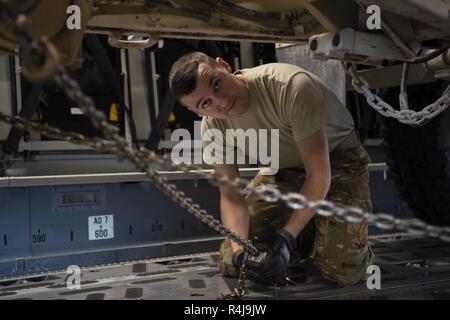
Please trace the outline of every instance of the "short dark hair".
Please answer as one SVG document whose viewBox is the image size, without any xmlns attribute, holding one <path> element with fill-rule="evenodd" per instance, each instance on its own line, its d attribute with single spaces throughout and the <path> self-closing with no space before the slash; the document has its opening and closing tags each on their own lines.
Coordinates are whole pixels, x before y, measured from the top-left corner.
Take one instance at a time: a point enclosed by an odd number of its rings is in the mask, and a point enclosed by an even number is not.
<svg viewBox="0 0 450 320">
<path fill-rule="evenodd" d="M 201 52 L 193 52 L 185 55 L 179 58 L 173 65 L 169 74 L 169 86 L 173 93 L 176 99 L 180 102 L 180 98 L 191 93 L 195 90 L 197 83 L 197 74 L 200 63 L 205 63 L 211 66 L 217 65 L 217 63 L 214 59 L 207 55 Z"/>
</svg>

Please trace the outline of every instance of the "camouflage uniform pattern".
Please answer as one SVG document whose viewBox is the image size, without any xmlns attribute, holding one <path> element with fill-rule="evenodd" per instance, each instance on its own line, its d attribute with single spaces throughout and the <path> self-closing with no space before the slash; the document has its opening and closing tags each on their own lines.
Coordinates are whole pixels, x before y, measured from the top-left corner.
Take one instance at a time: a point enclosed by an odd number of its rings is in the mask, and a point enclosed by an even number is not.
<svg viewBox="0 0 450 320">
<path fill-rule="evenodd" d="M 324 278 L 334 281 L 343 286 L 352 285 L 367 277 L 367 266 L 373 264 L 374 256 L 367 239 L 367 223 L 348 223 L 338 217 L 324 217 L 317 214 L 306 226 L 299 235 L 297 239 L 298 243 L 297 256 L 304 257 L 313 255 L 315 262 Z M 332 175 L 330 189 L 326 199 L 330 200 L 340 207 L 360 207 L 366 212 L 372 212 L 372 206 L 370 201 L 368 164 L 371 159 L 358 140 L 357 144 L 343 150 L 335 150 L 330 153 L 330 159 Z M 254 194 L 250 194 L 246 199 L 248 204 L 250 219 L 249 237 L 262 236 L 284 226 L 292 214 L 292 210 L 282 203 L 268 203 L 261 200 Z M 285 192 L 297 192 L 301 187 L 305 179 L 305 170 L 298 168 L 280 169 L 276 175 L 270 176 L 265 176 L 258 173 L 250 184 L 254 186 L 261 185 L 273 185 Z M 229 239 L 225 239 L 221 244 L 220 251 L 219 268 L 225 276 L 237 277 L 237 273 L 231 262 L 232 251 Z"/>
</svg>

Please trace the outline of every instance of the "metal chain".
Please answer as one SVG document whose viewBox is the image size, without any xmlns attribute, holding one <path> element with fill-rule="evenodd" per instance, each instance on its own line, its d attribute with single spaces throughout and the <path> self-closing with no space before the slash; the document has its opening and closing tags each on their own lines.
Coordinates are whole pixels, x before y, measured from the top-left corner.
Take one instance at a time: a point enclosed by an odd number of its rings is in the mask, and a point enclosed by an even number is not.
<svg viewBox="0 0 450 320">
<path fill-rule="evenodd" d="M 125 158 L 131 160 L 138 168 L 142 169 L 155 185 L 161 189 L 175 202 L 206 224 L 221 234 L 241 245 L 247 251 L 254 255 L 258 254 L 258 251 L 251 241 L 243 239 L 225 227 L 216 219 L 210 215 L 183 192 L 178 190 L 174 184 L 170 184 L 166 178 L 159 176 L 155 170 L 150 167 L 151 163 L 158 158 L 158 154 L 143 148 L 135 150 L 128 146 L 128 148 L 116 148 L 119 142 L 95 138 L 88 138 L 79 133 L 67 132 L 61 130 L 57 128 L 53 128 L 44 123 L 30 121 L 18 116 L 9 116 L 0 112 L 0 120 L 23 130 L 35 130 L 48 137 L 62 140 L 77 144 L 90 146 L 90 147 L 100 151 L 111 151 L 116 154 L 119 158 Z M 241 299 L 246 293 L 246 271 L 245 266 L 241 266 L 237 287 L 229 294 L 221 294 L 219 300 Z"/>
<path fill-rule="evenodd" d="M 401 110 L 397 110 L 387 103 L 371 90 L 367 81 L 357 74 L 354 64 L 352 64 L 348 69 L 352 79 L 352 85 L 357 92 L 364 95 L 368 104 L 383 116 L 394 118 L 398 120 L 399 122 L 413 126 L 422 126 L 433 118 L 437 116 L 446 109 L 450 104 L 450 84 L 446 89 L 440 98 L 433 103 L 425 107 L 420 111 L 409 110 L 407 103 L 407 99 L 403 91 L 400 97 L 400 102 Z M 407 76 L 407 68 L 405 65 L 402 74 L 402 85 L 407 80 L 403 78 Z"/>
<path fill-rule="evenodd" d="M 218 299 L 219 300 L 236 300 L 240 299 L 247 293 L 246 288 L 246 275 L 247 269 L 245 265 L 246 264 L 242 265 L 239 272 L 238 283 L 237 287 L 233 289 L 233 291 L 229 294 L 221 294 Z"/>
<path fill-rule="evenodd" d="M 28 120 L 18 116 L 9 116 L 0 112 L 0 120 L 22 130 L 35 130 L 40 132 L 44 135 L 54 139 L 64 140 L 79 145 L 85 145 L 102 152 L 112 152 L 120 158 L 129 160 L 138 168 L 146 173 L 146 174 L 154 184 L 165 192 L 171 199 L 197 218 L 221 234 L 229 238 L 243 247 L 246 251 L 256 255 L 258 251 L 251 241 L 243 239 L 222 225 L 214 216 L 210 215 L 182 191 L 179 191 L 176 185 L 169 183 L 168 179 L 160 176 L 150 165 L 160 156 L 152 152 L 143 148 L 135 150 L 129 145 L 118 144 L 117 141 L 106 140 L 97 138 L 88 138 L 79 133 L 67 132 L 51 127 L 46 124 Z"/>
<path fill-rule="evenodd" d="M 105 115 L 95 107 L 93 100 L 83 93 L 78 83 L 70 77 L 63 65 L 59 61 L 55 70 L 54 79 L 69 98 L 73 100 L 90 120 L 95 128 L 99 129 L 108 140 L 98 139 L 89 139 L 78 133 L 70 133 L 38 123 L 29 121 L 20 117 L 13 117 L 1 114 L 1 120 L 9 123 L 19 128 L 37 130 L 53 138 L 57 138 L 74 143 L 86 145 L 98 150 L 114 152 L 119 158 L 125 158 L 134 163 L 136 167 L 146 172 L 146 174 L 156 186 L 162 189 L 175 202 L 206 224 L 221 234 L 229 238 L 240 245 L 253 256 L 259 252 L 250 240 L 243 239 L 223 225 L 199 205 L 177 188 L 174 184 L 170 184 L 167 179 L 158 175 L 156 171 L 150 166 L 151 162 L 146 161 L 143 150 L 135 151 L 120 134 L 118 128 L 108 123 Z M 9 22 L 13 23 L 12 28 L 16 33 L 21 41 L 21 48 L 37 56 L 35 61 L 46 61 L 45 55 L 50 44 L 47 40 L 36 41 L 30 31 L 27 16 L 19 15 L 16 20 L 10 18 Z"/>
<path fill-rule="evenodd" d="M 308 200 L 305 196 L 299 193 L 282 193 L 274 186 L 261 186 L 253 187 L 248 185 L 249 181 L 241 178 L 230 180 L 224 175 L 217 175 L 202 171 L 200 167 L 185 164 L 179 165 L 174 164 L 168 156 L 162 156 L 143 148 L 135 150 L 120 136 L 117 128 L 109 124 L 104 114 L 95 108 L 93 101 L 83 93 L 77 82 L 70 77 L 61 63 L 56 70 L 55 79 L 65 92 L 91 120 L 94 126 L 102 131 L 107 140 L 93 138 L 89 139 L 80 134 L 74 133 L 67 133 L 44 124 L 34 123 L 23 118 L 1 115 L 1 120 L 24 129 L 31 129 L 40 131 L 53 137 L 79 144 L 87 145 L 98 150 L 111 152 L 122 158 L 130 160 L 140 169 L 145 171 L 152 181 L 181 206 L 214 229 L 237 243 L 252 255 L 256 255 L 258 251 L 251 241 L 243 239 L 223 226 L 218 220 L 211 216 L 190 198 L 176 188 L 174 184 L 169 184 L 167 179 L 159 176 L 156 170 L 150 167 L 150 163 L 165 164 L 187 173 L 192 170 L 198 170 L 198 174 L 206 178 L 213 184 L 221 183 L 229 186 L 241 194 L 255 193 L 261 199 L 268 202 L 275 202 L 282 201 L 289 207 L 293 209 L 311 208 L 318 214 L 326 217 L 335 216 L 340 217 L 349 223 L 359 223 L 365 221 L 371 223 L 382 229 L 391 229 L 395 228 L 415 234 L 437 237 L 445 241 L 450 241 L 450 227 L 441 227 L 429 225 L 421 221 L 405 221 L 384 213 L 370 214 L 358 208 L 340 208 L 333 203 L 325 200 L 315 201 Z M 29 32 L 22 18 L 20 31 L 25 33 Z M 25 38 L 32 39 L 31 34 L 26 34 Z M 360 88 L 368 88 L 367 84 Z"/>
<path fill-rule="evenodd" d="M 218 182 L 228 185 L 241 194 L 254 193 L 266 202 L 275 202 L 282 201 L 289 207 L 293 209 L 311 208 L 318 214 L 324 216 L 338 216 L 351 223 L 371 222 L 381 229 L 391 229 L 395 228 L 415 234 L 437 237 L 445 241 L 450 241 L 450 228 L 433 226 L 427 224 L 421 221 L 409 221 L 401 220 L 387 214 L 369 214 L 358 208 L 341 208 L 326 200 L 310 201 L 304 195 L 297 193 L 281 193 L 277 188 L 270 186 L 262 186 L 252 187 L 248 186 L 248 181 L 239 178 L 232 180 L 223 175 L 215 175 L 201 171 L 201 168 L 187 165 L 176 165 L 166 156 L 161 156 L 151 151 L 141 148 L 135 151 L 120 134 L 117 128 L 109 124 L 104 114 L 96 109 L 92 99 L 84 94 L 77 82 L 69 76 L 63 65 L 59 62 L 54 77 L 55 81 L 61 86 L 68 97 L 72 99 L 91 120 L 94 127 L 101 130 L 103 134 L 108 140 L 93 138 L 87 138 L 80 134 L 67 132 L 15 116 L 10 116 L 0 113 L 0 120 L 8 123 L 21 129 L 36 130 L 50 137 L 69 141 L 73 143 L 87 145 L 97 150 L 112 152 L 120 158 L 128 159 L 138 168 L 144 171 L 154 184 L 161 189 L 175 202 L 213 229 L 237 243 L 252 255 L 257 255 L 258 251 L 250 240 L 243 239 L 222 225 L 219 221 L 209 214 L 183 192 L 178 190 L 174 184 L 170 184 L 166 178 L 159 176 L 156 170 L 151 167 L 151 163 L 166 164 L 185 172 L 195 169 L 215 185 L 216 177 Z M 30 49 L 31 43 L 43 46 L 48 45 L 47 41 L 36 42 L 29 31 L 26 17 L 19 15 L 18 23 L 13 26 L 21 39 L 22 49 Z M 241 298 L 245 293 L 245 268 L 241 268 L 238 286 L 228 298 Z M 374 101 L 379 103 L 384 103 L 379 97 L 371 93 L 367 83 L 359 80 L 360 85 L 357 89 L 371 97 L 370 101 Z M 446 109 L 448 102 L 448 94 L 445 101 L 441 97 L 442 101 L 433 105 Z M 393 110 L 388 104 L 380 108 L 386 113 Z M 425 114 L 423 110 L 421 116 L 425 119 L 438 111 L 429 112 Z M 34 50 L 34 54 L 41 54 L 48 51 Z M 413 117 L 409 112 L 406 117 L 409 122 Z M 406 116 L 400 112 L 400 118 Z M 432 105 L 425 109 L 431 109 Z"/>
<path fill-rule="evenodd" d="M 318 214 L 326 217 L 335 216 L 340 217 L 350 223 L 359 223 L 365 221 L 373 224 L 379 228 L 388 230 L 395 229 L 418 235 L 436 237 L 446 241 L 450 241 L 450 227 L 429 225 L 421 221 L 398 219 L 391 215 L 384 213 L 371 214 L 355 207 L 342 208 L 327 200 L 313 201 L 309 200 L 303 195 L 299 193 L 282 193 L 276 187 L 271 185 L 252 187 L 248 185 L 249 181 L 241 178 L 230 180 L 225 176 L 219 176 L 208 172 L 202 171 L 200 167 L 185 164 L 181 165 L 174 164 L 167 155 L 159 155 L 154 152 L 144 148 L 136 150 L 127 145 L 125 149 L 117 147 L 117 142 L 96 138 L 87 138 L 78 133 L 68 133 L 56 128 L 52 128 L 47 125 L 27 120 L 18 116 L 8 116 L 0 113 L 0 120 L 22 129 L 39 131 L 43 134 L 56 139 L 60 139 L 74 143 L 88 146 L 99 151 L 115 153 L 119 158 L 129 159 L 139 168 L 147 172 L 150 178 L 164 189 L 174 200 L 196 216 L 222 234 L 242 245 L 251 253 L 256 253 L 258 250 L 253 251 L 246 245 L 253 246 L 250 241 L 241 239 L 228 230 L 229 235 L 220 222 L 208 215 L 188 198 L 181 191 L 177 191 L 176 186 L 168 183 L 167 179 L 160 177 L 154 169 L 150 168 L 150 164 L 168 165 L 177 170 L 184 172 L 193 172 L 207 179 L 211 184 L 216 185 L 216 180 L 231 187 L 238 192 L 242 194 L 254 193 L 267 202 L 275 202 L 282 201 L 289 207 L 293 209 L 311 208 Z"/>
<path fill-rule="evenodd" d="M 18 116 L 8 116 L 0 113 L 0 120 L 24 130 L 36 130 L 49 137 L 63 140 L 77 144 L 86 145 L 94 149 L 105 152 L 111 152 L 122 158 L 130 160 L 140 169 L 144 170 L 150 178 L 154 182 L 168 194 L 172 199 L 188 211 L 217 231 L 243 246 L 249 252 L 253 254 L 257 252 L 250 240 L 243 240 L 226 228 L 217 220 L 209 215 L 182 192 L 177 190 L 176 186 L 168 183 L 167 179 L 159 176 L 155 170 L 150 167 L 150 163 L 165 164 L 184 172 L 188 172 L 196 168 L 198 174 L 206 178 L 215 185 L 217 176 L 207 172 L 201 172 L 199 167 L 187 165 L 175 165 L 167 155 L 163 156 L 144 148 L 135 151 L 128 145 L 117 147 L 117 142 L 96 138 L 86 138 L 82 134 L 65 132 L 59 129 L 50 127 L 46 124 L 26 120 Z M 283 201 L 288 207 L 295 209 L 312 208 L 320 215 L 328 217 L 335 215 L 341 217 L 346 221 L 352 223 L 359 223 L 365 221 L 373 223 L 381 229 L 399 229 L 413 234 L 437 237 L 445 241 L 450 241 L 450 227 L 441 227 L 429 225 L 421 221 L 401 220 L 385 213 L 373 214 L 367 213 L 358 208 L 342 208 L 335 206 L 332 202 L 324 200 L 318 201 L 310 201 L 304 195 L 297 193 L 281 193 L 276 187 L 266 186 L 250 187 L 247 180 L 241 179 L 229 180 L 226 176 L 222 176 L 217 179 L 241 193 L 255 193 L 263 200 L 269 202 Z M 240 187 L 246 185 L 245 189 Z"/>
</svg>

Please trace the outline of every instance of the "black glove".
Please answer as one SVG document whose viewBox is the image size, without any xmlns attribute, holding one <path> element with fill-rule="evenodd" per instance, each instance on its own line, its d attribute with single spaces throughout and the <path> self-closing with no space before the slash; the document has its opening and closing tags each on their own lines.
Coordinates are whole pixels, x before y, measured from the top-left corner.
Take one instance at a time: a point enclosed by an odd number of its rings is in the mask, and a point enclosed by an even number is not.
<svg viewBox="0 0 450 320">
<path fill-rule="evenodd" d="M 233 253 L 232 258 L 232 263 L 233 265 L 236 269 L 238 274 L 239 274 L 241 266 L 247 261 L 249 254 L 243 250 L 242 249 Z"/>
<path fill-rule="evenodd" d="M 290 258 L 297 246 L 297 241 L 290 233 L 283 229 L 280 229 L 275 233 L 267 237 L 260 239 L 254 244 L 261 253 L 255 257 L 249 255 L 245 263 L 247 270 L 247 278 L 264 285 L 275 285 L 284 283 Z"/>
</svg>

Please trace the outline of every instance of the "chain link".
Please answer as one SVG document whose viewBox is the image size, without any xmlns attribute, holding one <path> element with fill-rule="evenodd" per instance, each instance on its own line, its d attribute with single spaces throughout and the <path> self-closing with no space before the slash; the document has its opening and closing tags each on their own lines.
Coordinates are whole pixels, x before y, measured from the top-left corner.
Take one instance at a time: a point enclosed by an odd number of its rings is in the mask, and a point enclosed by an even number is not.
<svg viewBox="0 0 450 320">
<path fill-rule="evenodd" d="M 301 194 L 292 192 L 284 194 L 275 187 L 271 186 L 250 186 L 248 180 L 238 178 L 231 180 L 224 175 L 213 174 L 203 171 L 201 167 L 184 164 L 175 165 L 167 155 L 162 156 L 144 148 L 137 150 L 132 148 L 124 138 L 120 136 L 118 128 L 109 124 L 104 114 L 95 108 L 94 101 L 83 93 L 78 83 L 70 77 L 60 62 L 55 71 L 54 79 L 64 91 L 66 95 L 76 103 L 86 116 L 90 118 L 94 127 L 100 130 L 106 139 L 94 138 L 88 138 L 79 133 L 67 132 L 49 126 L 45 124 L 27 120 L 18 116 L 10 116 L 0 113 L 0 120 L 24 130 L 36 130 L 49 137 L 87 146 L 99 151 L 115 153 L 119 159 L 128 159 L 139 169 L 145 172 L 152 182 L 174 201 L 187 211 L 216 231 L 242 246 L 244 250 L 255 256 L 259 252 L 250 240 L 243 239 L 220 223 L 217 219 L 210 215 L 182 191 L 179 191 L 175 185 L 170 183 L 167 178 L 161 177 L 151 165 L 154 163 L 164 165 L 186 172 L 194 170 L 213 184 L 225 184 L 242 194 L 254 193 L 263 200 L 269 202 L 276 202 L 281 201 L 294 210 L 309 208 L 313 209 L 317 214 L 328 217 L 335 215 L 350 223 L 370 222 L 382 229 L 390 229 L 395 228 L 414 234 L 436 237 L 444 241 L 450 241 L 450 228 L 433 226 L 427 224 L 421 221 L 405 221 L 383 213 L 372 215 L 358 208 L 341 208 L 327 200 L 311 201 Z M 352 82 L 356 90 L 366 96 L 368 103 L 382 114 L 395 117 L 403 122 L 414 124 L 422 123 L 435 116 L 447 108 L 449 101 L 448 95 L 450 86 L 445 93 L 436 103 L 426 107 L 421 112 L 415 113 L 408 110 L 396 111 L 375 94 L 371 92 L 367 83 L 364 79 L 358 78 L 355 71 L 350 70 L 355 76 Z M 31 46 L 31 41 L 36 47 L 36 42 L 30 33 L 25 16 L 20 16 L 13 28 L 18 34 L 23 47 Z M 222 295 L 221 299 L 240 299 L 245 293 L 245 285 L 246 271 L 244 266 L 240 271 L 238 285 L 231 294 L 226 296 Z M 45 41 L 41 41 L 41 47 L 49 44 Z M 34 51 L 38 54 L 46 51 Z"/>
<path fill-rule="evenodd" d="M 83 135 L 78 133 L 68 132 L 37 122 L 27 120 L 19 116 L 9 116 L 0 112 L 0 120 L 22 130 L 35 130 L 48 137 L 66 141 L 80 145 L 85 145 L 102 152 L 111 152 L 117 155 L 121 159 L 126 159 L 131 161 L 136 167 L 145 172 L 152 182 L 175 202 L 192 214 L 197 218 L 221 234 L 229 238 L 239 244 L 247 251 L 254 255 L 258 253 L 256 248 L 250 240 L 246 240 L 241 238 L 236 234 L 225 227 L 216 219 L 187 196 L 174 185 L 169 183 L 168 179 L 160 176 L 150 165 L 155 162 L 160 163 L 166 163 L 167 160 L 161 161 L 163 158 L 155 153 L 143 148 L 136 150 L 129 145 L 124 143 L 125 140 L 121 138 L 119 141 L 114 141 L 96 138 L 88 138 Z M 159 161 L 153 161 L 157 158 Z"/>
<path fill-rule="evenodd" d="M 229 294 L 221 294 L 218 299 L 219 300 L 236 300 L 240 299 L 247 293 L 246 288 L 246 275 L 247 269 L 245 265 L 246 264 L 243 264 L 240 269 L 238 279 L 238 283 L 237 287 L 233 289 L 233 291 Z"/>
<path fill-rule="evenodd" d="M 364 211 L 359 208 L 342 208 L 327 200 L 311 201 L 301 194 L 292 192 L 283 193 L 274 186 L 270 185 L 252 187 L 246 179 L 240 178 L 229 180 L 226 176 L 222 176 L 203 171 L 201 167 L 186 164 L 180 165 L 174 164 L 167 155 L 159 155 L 154 152 L 144 148 L 135 150 L 128 146 L 117 148 L 117 142 L 96 138 L 88 138 L 78 133 L 69 133 L 56 128 L 49 127 L 48 125 L 24 119 L 18 116 L 10 116 L 0 113 L 0 120 L 23 130 L 36 130 L 49 137 L 87 146 L 103 152 L 112 152 L 120 158 L 130 160 L 140 169 L 146 172 L 150 179 L 178 204 L 217 231 L 243 246 L 245 250 L 253 254 L 257 253 L 251 241 L 242 239 L 223 226 L 219 221 L 202 209 L 174 185 L 169 183 L 167 179 L 158 175 L 156 170 L 151 168 L 151 164 L 167 165 L 179 171 L 186 172 L 194 172 L 200 176 L 207 179 L 211 184 L 216 185 L 216 179 L 221 183 L 231 187 L 238 192 L 245 194 L 254 193 L 264 201 L 273 202 L 281 201 L 294 210 L 309 208 L 313 209 L 318 214 L 326 217 L 335 216 L 339 217 L 350 223 L 359 223 L 365 221 L 373 224 L 381 229 L 396 229 L 415 234 L 420 234 L 441 239 L 445 241 L 450 241 L 450 227 L 429 225 L 412 220 L 400 220 L 391 215 L 384 213 L 372 214 Z M 241 187 L 246 184 L 245 190 Z"/>
<path fill-rule="evenodd" d="M 174 184 L 170 184 L 167 178 L 161 177 L 151 165 L 155 163 L 168 166 L 184 172 L 194 171 L 214 185 L 224 184 L 243 194 L 255 193 L 263 200 L 269 202 L 276 202 L 281 201 L 294 210 L 308 208 L 315 210 L 317 214 L 328 217 L 336 216 L 350 223 L 370 222 L 382 229 L 391 229 L 396 228 L 410 233 L 435 237 L 445 241 L 450 241 L 450 227 L 444 227 L 432 226 L 420 221 L 404 221 L 384 213 L 370 214 L 358 208 L 341 208 L 327 200 L 311 201 L 301 194 L 292 192 L 284 194 L 274 186 L 250 186 L 248 180 L 239 178 L 231 180 L 228 177 L 203 171 L 201 167 L 185 164 L 175 165 L 167 155 L 159 155 L 145 148 L 133 149 L 119 133 L 117 127 L 110 125 L 102 112 L 96 109 L 92 99 L 84 94 L 76 81 L 71 78 L 63 66 L 59 64 L 54 76 L 55 81 L 62 87 L 67 96 L 77 104 L 86 116 L 90 118 L 93 125 L 102 132 L 106 139 L 88 138 L 81 134 L 68 132 L 16 116 L 10 116 L 0 113 L 0 120 L 24 130 L 36 130 L 52 138 L 89 146 L 94 149 L 105 152 L 112 152 L 122 159 L 128 159 L 139 169 L 145 172 L 152 182 L 175 202 L 213 229 L 240 245 L 252 255 L 257 255 L 258 251 L 250 240 L 243 239 L 224 226 L 216 219 L 210 215 L 182 191 L 178 190 Z M 447 108 L 449 101 L 449 87 L 441 98 L 434 104 L 417 113 L 408 110 L 396 111 L 375 94 L 370 91 L 367 81 L 357 76 L 354 69 L 350 69 L 353 79 L 352 83 L 357 91 L 365 95 L 369 104 L 383 114 L 394 117 L 405 123 L 417 124 L 432 118 Z M 33 40 L 22 15 L 20 24 L 14 25 L 14 29 L 19 32 L 22 39 Z M 234 296 L 240 298 L 245 292 L 245 268 L 242 268 L 240 276 L 239 287 L 235 289 Z M 45 45 L 46 41 L 40 44 Z"/>
<path fill-rule="evenodd" d="M 445 110 L 450 104 L 450 84 L 446 89 L 440 98 L 433 103 L 425 107 L 420 111 L 415 111 L 408 109 L 408 100 L 403 89 L 400 98 L 400 102 L 401 110 L 397 110 L 387 103 L 381 98 L 373 92 L 371 90 L 367 81 L 357 74 L 354 64 L 352 64 L 348 69 L 352 79 L 351 84 L 357 92 L 364 95 L 368 104 L 383 116 L 397 119 L 399 122 L 413 126 L 421 126 L 425 124 L 433 118 L 437 116 Z M 405 63 L 403 74 L 402 72 L 402 81 L 403 87 L 406 80 L 404 77 L 407 77 L 407 67 Z"/>
</svg>

